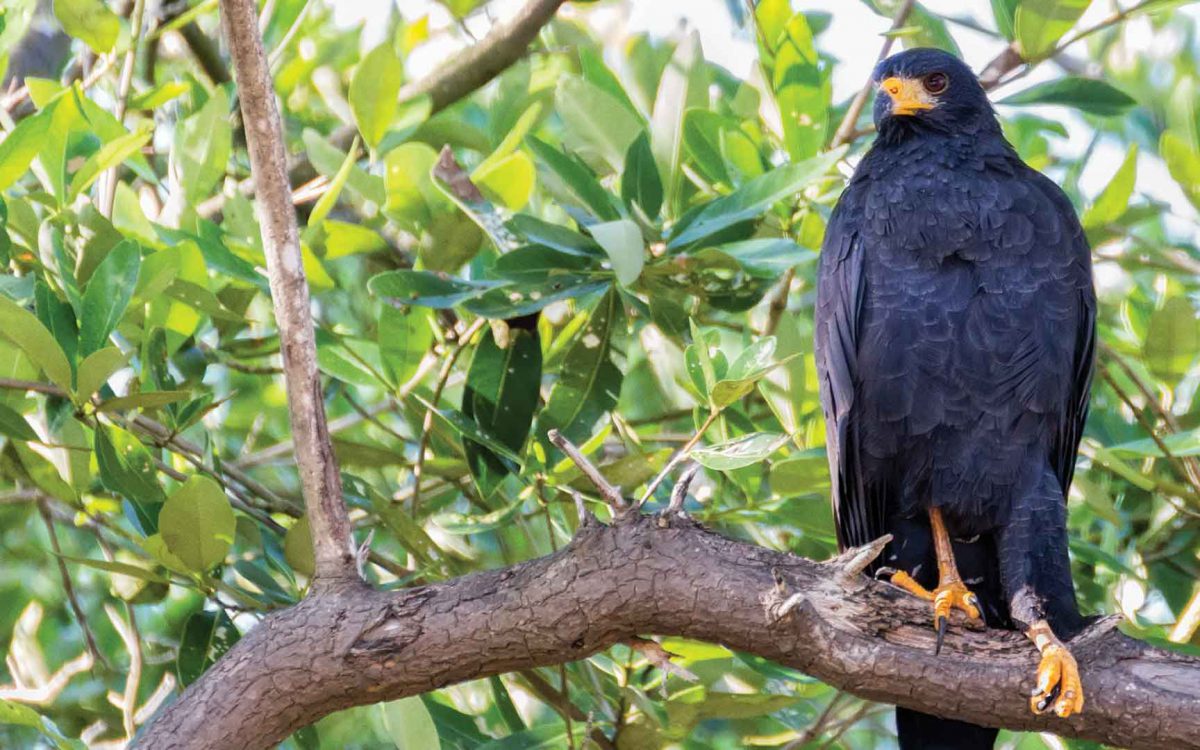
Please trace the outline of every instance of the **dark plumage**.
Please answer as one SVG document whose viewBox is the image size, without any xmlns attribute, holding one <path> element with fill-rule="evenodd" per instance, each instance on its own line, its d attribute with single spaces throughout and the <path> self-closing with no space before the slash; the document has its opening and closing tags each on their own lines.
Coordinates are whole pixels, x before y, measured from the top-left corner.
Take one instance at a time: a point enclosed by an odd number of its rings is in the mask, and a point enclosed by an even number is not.
<svg viewBox="0 0 1200 750">
<path fill-rule="evenodd" d="M 949 53 L 916 48 L 885 59 L 876 69 L 875 81 L 893 88 L 878 94 L 874 112 L 879 135 L 852 177 L 830 220 L 820 261 L 815 339 L 839 541 L 843 548 L 864 544 L 889 532 L 896 536 L 879 563 L 909 573 L 927 589 L 938 583 L 928 510 L 941 509 L 964 583 L 978 595 L 988 624 L 1025 630 L 1045 619 L 1059 637 L 1070 637 L 1081 625 L 1069 568 L 1066 532 L 1066 496 L 1087 411 L 1094 350 L 1095 306 L 1089 248 L 1071 204 L 1057 184 L 1025 165 L 1004 137 L 985 94 L 971 70 Z M 990 747 L 995 733 L 907 713 L 900 718 L 902 747 Z M 898 98 L 916 91 L 923 103 L 917 111 L 902 113 Z M 945 744 L 937 742 L 936 728 L 950 729 Z"/>
</svg>

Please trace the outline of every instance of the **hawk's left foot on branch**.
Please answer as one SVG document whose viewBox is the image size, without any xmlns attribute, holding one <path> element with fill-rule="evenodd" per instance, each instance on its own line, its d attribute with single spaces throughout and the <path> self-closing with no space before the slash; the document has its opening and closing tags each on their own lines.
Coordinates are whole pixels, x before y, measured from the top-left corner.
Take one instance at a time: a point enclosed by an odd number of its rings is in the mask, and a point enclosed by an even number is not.
<svg viewBox="0 0 1200 750">
<path fill-rule="evenodd" d="M 1043 656 L 1037 671 L 1037 682 L 1030 698 L 1030 708 L 1036 714 L 1043 714 L 1052 711 L 1062 719 L 1083 712 L 1084 696 L 1077 663 L 1070 651 L 1055 636 L 1045 621 L 1039 621 L 1027 633 Z"/>
<path fill-rule="evenodd" d="M 933 602 L 934 616 L 934 627 L 937 632 L 936 652 L 940 652 L 943 639 L 949 623 L 950 612 L 954 609 L 960 609 L 970 620 L 981 620 L 980 604 L 976 595 L 965 586 L 955 573 L 942 580 L 939 586 L 932 591 L 928 590 L 907 573 L 887 568 L 881 568 L 877 573 L 877 577 L 886 578 L 889 582 L 922 599 Z"/>
</svg>

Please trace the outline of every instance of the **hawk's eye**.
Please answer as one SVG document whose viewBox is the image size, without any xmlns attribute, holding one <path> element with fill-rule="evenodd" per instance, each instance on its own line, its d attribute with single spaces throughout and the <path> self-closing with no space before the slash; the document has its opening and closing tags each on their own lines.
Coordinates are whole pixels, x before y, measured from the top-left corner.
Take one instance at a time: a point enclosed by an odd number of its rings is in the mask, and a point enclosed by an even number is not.
<svg viewBox="0 0 1200 750">
<path fill-rule="evenodd" d="M 924 88 L 930 93 L 934 94 L 938 94 L 942 92 L 947 88 L 948 82 L 948 78 L 946 74 L 939 72 L 935 72 L 925 77 L 923 81 Z"/>
</svg>

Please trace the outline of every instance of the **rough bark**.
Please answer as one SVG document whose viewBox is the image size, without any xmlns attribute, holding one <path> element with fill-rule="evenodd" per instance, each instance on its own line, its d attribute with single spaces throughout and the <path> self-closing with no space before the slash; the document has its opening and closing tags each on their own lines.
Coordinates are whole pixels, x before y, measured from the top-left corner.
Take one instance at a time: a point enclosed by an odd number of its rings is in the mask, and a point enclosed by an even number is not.
<svg viewBox="0 0 1200 750">
<path fill-rule="evenodd" d="M 928 606 L 884 584 L 843 574 L 844 559 L 822 564 L 714 535 L 687 520 L 635 515 L 613 526 L 584 525 L 572 543 L 556 554 L 508 568 L 399 592 L 375 592 L 360 584 L 329 590 L 264 620 L 146 729 L 137 746 L 157 750 L 266 748 L 331 711 L 418 693 L 483 676 L 580 659 L 638 634 L 676 635 L 718 643 L 789 665 L 859 696 L 983 724 L 1051 732 L 1137 748 L 1200 747 L 1200 660 L 1160 650 L 1121 635 L 1108 620 L 1070 643 L 1081 665 L 1088 702 L 1084 712 L 1067 720 L 1031 715 L 1027 699 L 1036 666 L 1035 650 L 1017 632 L 952 629 L 940 656 L 934 656 Z M 777 619 L 785 601 L 792 610 Z"/>
<path fill-rule="evenodd" d="M 340 583 L 357 577 L 349 523 L 343 499 L 340 473 L 329 436 L 320 386 L 314 330 L 311 318 L 309 292 L 302 262 L 297 221 L 288 180 L 282 125 L 257 20 L 257 4 L 252 0 L 220 0 L 221 19 L 233 63 L 251 167 L 257 190 L 256 204 L 281 348 L 295 452 L 313 543 L 316 570 L 314 584 Z"/>
</svg>

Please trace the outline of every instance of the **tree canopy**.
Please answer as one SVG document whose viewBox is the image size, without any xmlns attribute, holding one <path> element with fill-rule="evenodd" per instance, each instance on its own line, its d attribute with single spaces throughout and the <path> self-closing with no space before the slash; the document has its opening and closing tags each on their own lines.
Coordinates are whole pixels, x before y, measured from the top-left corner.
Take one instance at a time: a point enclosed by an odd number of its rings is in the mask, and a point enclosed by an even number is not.
<svg viewBox="0 0 1200 750">
<path fill-rule="evenodd" d="M 329 0 L 272 0 L 261 7 L 261 37 L 280 112 L 299 262 L 308 287 L 319 384 L 293 381 L 296 340 L 277 310 L 306 302 L 277 263 L 259 145 L 280 135 L 270 118 L 246 118 L 250 92 L 222 34 L 217 2 L 8 1 L 0 9 L 0 64 L 7 70 L 0 115 L 0 645 L 0 747 L 121 748 L 266 617 L 303 601 L 322 556 L 343 554 L 376 590 L 396 591 L 514 565 L 563 549 L 590 511 L 609 521 L 617 511 L 563 446 L 572 444 L 631 503 L 656 512 L 676 500 L 693 520 L 738 541 L 821 561 L 837 552 L 811 343 L 815 263 L 830 210 L 872 135 L 869 81 L 833 85 L 849 51 L 837 49 L 828 12 L 795 10 L 787 0 L 727 1 L 728 34 L 755 58 L 745 71 L 717 64 L 695 30 L 657 36 L 628 26 L 631 0 L 491 2 L 398 3 L 366 25 L 341 25 Z M 909 0 L 863 0 L 889 31 L 870 47 L 987 48 L 981 76 L 1015 148 L 1071 195 L 1093 247 L 1100 303 L 1097 376 L 1069 508 L 1072 568 L 1084 613 L 1124 615 L 1125 635 L 1200 654 L 1200 104 L 1200 14 L 1180 0 L 978 0 L 948 14 Z M 282 748 L 796 748 L 885 746 L 895 740 L 890 709 L 757 654 L 682 637 L 629 640 L 558 666 L 535 666 L 312 718 Z M 321 480 L 346 503 L 352 550 L 311 515 L 309 439 L 324 440 L 324 413 L 337 470 Z M 294 431 L 288 401 L 311 384 L 319 419 Z M 1005 747 L 1057 747 L 1035 733 L 1008 732 Z"/>
</svg>

